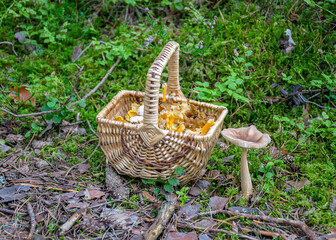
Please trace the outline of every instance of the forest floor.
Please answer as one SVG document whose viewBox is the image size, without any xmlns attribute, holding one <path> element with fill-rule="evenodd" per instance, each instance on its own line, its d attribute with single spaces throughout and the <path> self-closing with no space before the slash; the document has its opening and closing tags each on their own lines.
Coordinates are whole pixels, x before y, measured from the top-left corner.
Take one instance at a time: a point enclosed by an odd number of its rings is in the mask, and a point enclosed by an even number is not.
<svg viewBox="0 0 336 240">
<path fill-rule="evenodd" d="M 0 233 L 0 239 L 134 239 L 273 239 L 336 239 L 336 4 L 332 0 L 316 3 L 310 0 L 283 1 L 250 3 L 246 1 L 164 1 L 157 3 L 146 1 L 61 1 L 5 0 L 0 3 Z M 250 199 L 240 196 L 240 149 L 220 137 L 213 151 L 204 174 L 200 179 L 186 184 L 159 180 L 151 181 L 118 175 L 107 164 L 99 143 L 96 116 L 120 90 L 145 90 L 147 71 L 164 46 L 172 39 L 180 44 L 180 82 L 182 91 L 187 98 L 228 107 L 229 112 L 224 121 L 223 128 L 236 128 L 254 125 L 262 132 L 270 134 L 272 141 L 267 148 L 247 152 L 254 191 Z M 167 83 L 168 71 L 164 71 L 161 80 Z M 289 28 L 293 42 L 284 33 Z M 153 228 L 162 224 L 162 231 Z"/>
</svg>

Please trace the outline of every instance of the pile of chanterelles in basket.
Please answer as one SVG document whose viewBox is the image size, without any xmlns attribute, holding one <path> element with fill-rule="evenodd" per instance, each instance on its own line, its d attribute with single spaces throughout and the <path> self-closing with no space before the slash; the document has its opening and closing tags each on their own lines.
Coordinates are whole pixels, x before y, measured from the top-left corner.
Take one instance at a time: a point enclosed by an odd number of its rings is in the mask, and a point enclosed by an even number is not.
<svg viewBox="0 0 336 240">
<path fill-rule="evenodd" d="M 214 124 L 214 119 L 215 117 L 203 112 L 199 110 L 197 106 L 187 102 L 171 102 L 167 101 L 166 95 L 167 89 L 167 85 L 164 83 L 162 87 L 163 91 L 163 95 L 162 102 L 160 102 L 159 107 L 158 127 L 163 129 L 171 131 L 175 131 L 179 133 L 184 132 L 191 134 L 198 135 L 205 135 Z M 125 117 L 121 116 L 114 117 L 114 120 L 121 121 L 126 123 L 141 124 L 143 120 L 144 106 L 137 103 L 133 103 L 130 110 L 127 113 Z"/>
</svg>

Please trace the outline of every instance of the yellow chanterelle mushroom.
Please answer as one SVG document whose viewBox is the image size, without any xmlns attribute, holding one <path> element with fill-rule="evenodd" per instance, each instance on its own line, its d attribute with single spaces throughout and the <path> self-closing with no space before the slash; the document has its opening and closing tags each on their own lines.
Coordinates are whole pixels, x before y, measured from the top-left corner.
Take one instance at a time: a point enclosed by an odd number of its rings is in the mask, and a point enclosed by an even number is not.
<svg viewBox="0 0 336 240">
<path fill-rule="evenodd" d="M 215 120 L 211 119 L 202 127 L 201 132 L 203 135 L 207 134 L 208 130 L 209 132 L 210 126 L 211 128 L 214 124 L 214 121 Z"/>
<path fill-rule="evenodd" d="M 130 121 L 130 118 L 136 116 L 137 116 L 137 112 L 133 110 L 129 110 L 126 116 L 125 117 L 126 120 L 129 121 Z"/>
<path fill-rule="evenodd" d="M 163 95 L 162 102 L 163 102 L 167 100 L 166 97 L 167 89 L 167 85 L 165 82 L 162 86 L 163 91 Z"/>
<path fill-rule="evenodd" d="M 116 121 L 118 121 L 126 123 L 127 121 L 126 122 L 122 116 L 118 116 L 113 119 Z"/>
</svg>

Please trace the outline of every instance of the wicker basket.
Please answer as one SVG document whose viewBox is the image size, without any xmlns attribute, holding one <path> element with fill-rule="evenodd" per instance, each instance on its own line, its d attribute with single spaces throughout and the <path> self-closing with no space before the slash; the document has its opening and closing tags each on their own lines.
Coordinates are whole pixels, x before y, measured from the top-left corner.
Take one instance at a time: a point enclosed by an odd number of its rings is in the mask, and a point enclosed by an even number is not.
<svg viewBox="0 0 336 240">
<path fill-rule="evenodd" d="M 180 89 L 179 80 L 179 47 L 178 43 L 171 41 L 163 49 L 150 68 L 147 75 L 146 89 L 145 93 L 134 91 L 120 91 L 104 109 L 97 115 L 98 131 L 100 138 L 100 144 L 107 158 L 107 164 L 109 164 L 120 174 L 130 175 L 129 176 L 155 180 L 159 177 L 164 180 L 170 178 L 176 168 L 182 167 L 186 170 L 184 175 L 178 177 L 181 183 L 197 179 L 201 176 L 201 172 L 205 167 L 222 128 L 223 121 L 227 113 L 227 109 L 224 107 L 186 99 Z M 215 116 L 215 123 L 206 135 L 202 136 L 188 134 L 165 130 L 158 128 L 158 109 L 159 99 L 162 99 L 162 94 L 159 94 L 160 84 L 160 76 L 168 62 L 168 101 L 179 102 L 188 102 L 198 107 L 201 111 L 211 114 Z M 135 124 L 125 123 L 113 120 L 118 115 L 125 116 L 128 110 L 131 109 L 131 103 L 144 103 L 144 119 L 143 124 Z"/>
</svg>

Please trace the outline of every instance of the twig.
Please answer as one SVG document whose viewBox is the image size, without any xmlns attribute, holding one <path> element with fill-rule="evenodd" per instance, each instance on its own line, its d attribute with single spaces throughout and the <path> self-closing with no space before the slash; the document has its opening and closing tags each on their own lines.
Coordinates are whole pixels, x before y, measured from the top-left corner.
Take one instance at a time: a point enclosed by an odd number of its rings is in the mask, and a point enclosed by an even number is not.
<svg viewBox="0 0 336 240">
<path fill-rule="evenodd" d="M 83 213 L 81 212 L 76 212 L 76 213 L 72 215 L 68 221 L 63 224 L 60 228 L 61 232 L 60 230 L 60 235 L 64 235 L 76 222 L 78 220 L 82 217 Z"/>
<path fill-rule="evenodd" d="M 47 122 L 47 126 L 39 135 L 39 137 L 42 137 L 45 133 L 53 128 L 53 120 L 52 119 Z"/>
<path fill-rule="evenodd" d="M 319 35 L 317 35 L 315 39 L 313 41 L 309 48 L 303 52 L 305 53 L 302 54 L 302 56 L 311 49 L 315 41 Z"/>
<path fill-rule="evenodd" d="M 8 110 L 1 107 L 0 106 L 0 110 L 5 112 L 9 114 L 14 117 L 19 118 L 29 117 L 36 116 L 40 116 L 45 115 L 49 113 L 53 113 L 61 111 L 61 109 L 52 110 L 41 112 L 26 114 L 17 114 L 13 113 Z"/>
<path fill-rule="evenodd" d="M 10 163 L 7 164 L 9 165 L 19 172 L 21 174 L 26 177 L 27 177 L 27 175 L 21 171 L 16 167 L 12 164 Z"/>
<path fill-rule="evenodd" d="M 72 97 L 76 87 L 78 80 L 82 70 L 83 70 L 84 66 L 84 64 L 80 69 L 75 63 L 76 68 L 77 66 L 78 71 L 73 87 L 71 93 L 68 98 L 64 103 L 63 106 L 67 104 L 70 100 Z"/>
<path fill-rule="evenodd" d="M 323 106 L 311 101 L 305 101 L 308 103 L 313 104 L 321 108 L 325 108 L 324 109 L 328 108 L 329 110 L 329 108 L 336 111 L 336 108 L 328 107 Z"/>
<path fill-rule="evenodd" d="M 41 112 L 26 114 L 17 114 L 13 113 L 8 110 L 4 108 L 0 107 L 0 110 L 5 112 L 17 118 L 20 118 L 36 116 L 41 116 L 49 113 L 53 113 L 58 112 L 62 110 L 60 107 L 60 109 L 52 110 Z M 108 71 L 100 83 L 86 95 L 81 99 L 84 100 L 90 96 L 103 84 L 114 69 L 121 59 L 121 56 L 116 62 Z M 70 104 L 70 107 L 72 107 L 78 104 L 81 100 L 79 100 Z"/>
<path fill-rule="evenodd" d="M 81 124 L 87 121 L 83 120 L 82 121 L 76 122 L 75 123 L 61 124 L 60 127 L 65 127 L 77 125 Z"/>
<path fill-rule="evenodd" d="M 90 47 L 93 43 L 94 42 L 90 42 L 90 43 L 76 58 L 72 61 L 75 61 L 81 57 L 84 52 L 88 50 L 89 47 L 90 49 Z M 113 47 L 113 45 L 105 42 L 103 41 L 99 41 L 100 43 L 108 45 Z"/>
<path fill-rule="evenodd" d="M 66 171 L 65 178 L 69 173 L 70 171 L 79 165 L 82 164 L 86 163 L 88 160 L 89 159 L 91 158 L 100 145 L 99 142 L 93 151 L 88 158 L 83 161 L 82 162 L 72 166 L 72 168 L 71 166 L 67 172 Z"/>
<path fill-rule="evenodd" d="M 222 229 L 215 229 L 211 228 L 199 227 L 194 226 L 184 223 L 178 222 L 177 226 L 183 228 L 188 228 L 192 229 L 205 231 L 220 232 L 225 233 L 231 236 L 235 234 L 239 237 L 241 238 L 253 240 L 257 240 L 258 239 L 247 235 L 245 235 L 231 231 L 226 230 Z"/>
<path fill-rule="evenodd" d="M 8 214 L 14 215 L 18 214 L 24 216 L 22 215 L 26 215 L 26 213 L 22 212 L 18 212 L 8 209 L 4 208 L 0 208 L 0 212 Z"/>
<path fill-rule="evenodd" d="M 79 103 L 79 102 L 84 100 L 84 101 L 100 88 L 102 84 L 103 84 L 114 69 L 119 62 L 123 58 L 119 57 L 116 62 L 108 71 L 104 77 L 97 86 L 93 89 L 80 100 L 77 101 L 70 104 L 70 108 L 71 107 Z"/>
<path fill-rule="evenodd" d="M 14 48 L 14 44 L 10 42 L 4 41 L 6 42 L 0 42 L 0 44 L 7 44 L 12 45 L 12 49 L 15 55 L 18 56 L 18 55 L 15 50 Z"/>
<path fill-rule="evenodd" d="M 27 209 L 30 217 L 31 225 L 30 231 L 28 237 L 28 239 L 31 239 L 32 238 L 36 228 L 36 224 L 35 215 L 32 207 L 29 201 L 28 201 L 27 205 Z"/>
<path fill-rule="evenodd" d="M 309 238 L 314 240 L 318 238 L 315 234 L 304 222 L 295 220 L 280 218 L 276 218 L 267 216 L 259 215 L 254 215 L 241 213 L 233 212 L 226 210 L 215 210 L 217 211 L 199 213 L 187 218 L 187 220 L 190 220 L 196 217 L 198 217 L 213 214 L 218 214 L 223 213 L 225 214 L 237 216 L 241 216 L 248 219 L 257 220 L 262 220 L 279 224 L 284 224 L 291 225 L 295 227 L 300 228 Z"/>
<path fill-rule="evenodd" d="M 93 130 L 91 125 L 89 121 L 87 119 L 87 121 L 89 128 L 93 134 L 99 138 L 99 135 Z"/>
<path fill-rule="evenodd" d="M 80 58 L 85 51 L 87 51 L 87 49 L 91 46 L 93 42 L 90 42 L 90 44 L 77 56 L 74 60 L 74 61 Z"/>
<path fill-rule="evenodd" d="M 176 198 L 172 198 L 168 202 L 163 205 L 156 218 L 155 221 L 146 232 L 144 236 L 144 239 L 149 240 L 153 240 L 157 239 L 162 232 L 169 221 L 175 210 L 176 206 Z"/>
</svg>

